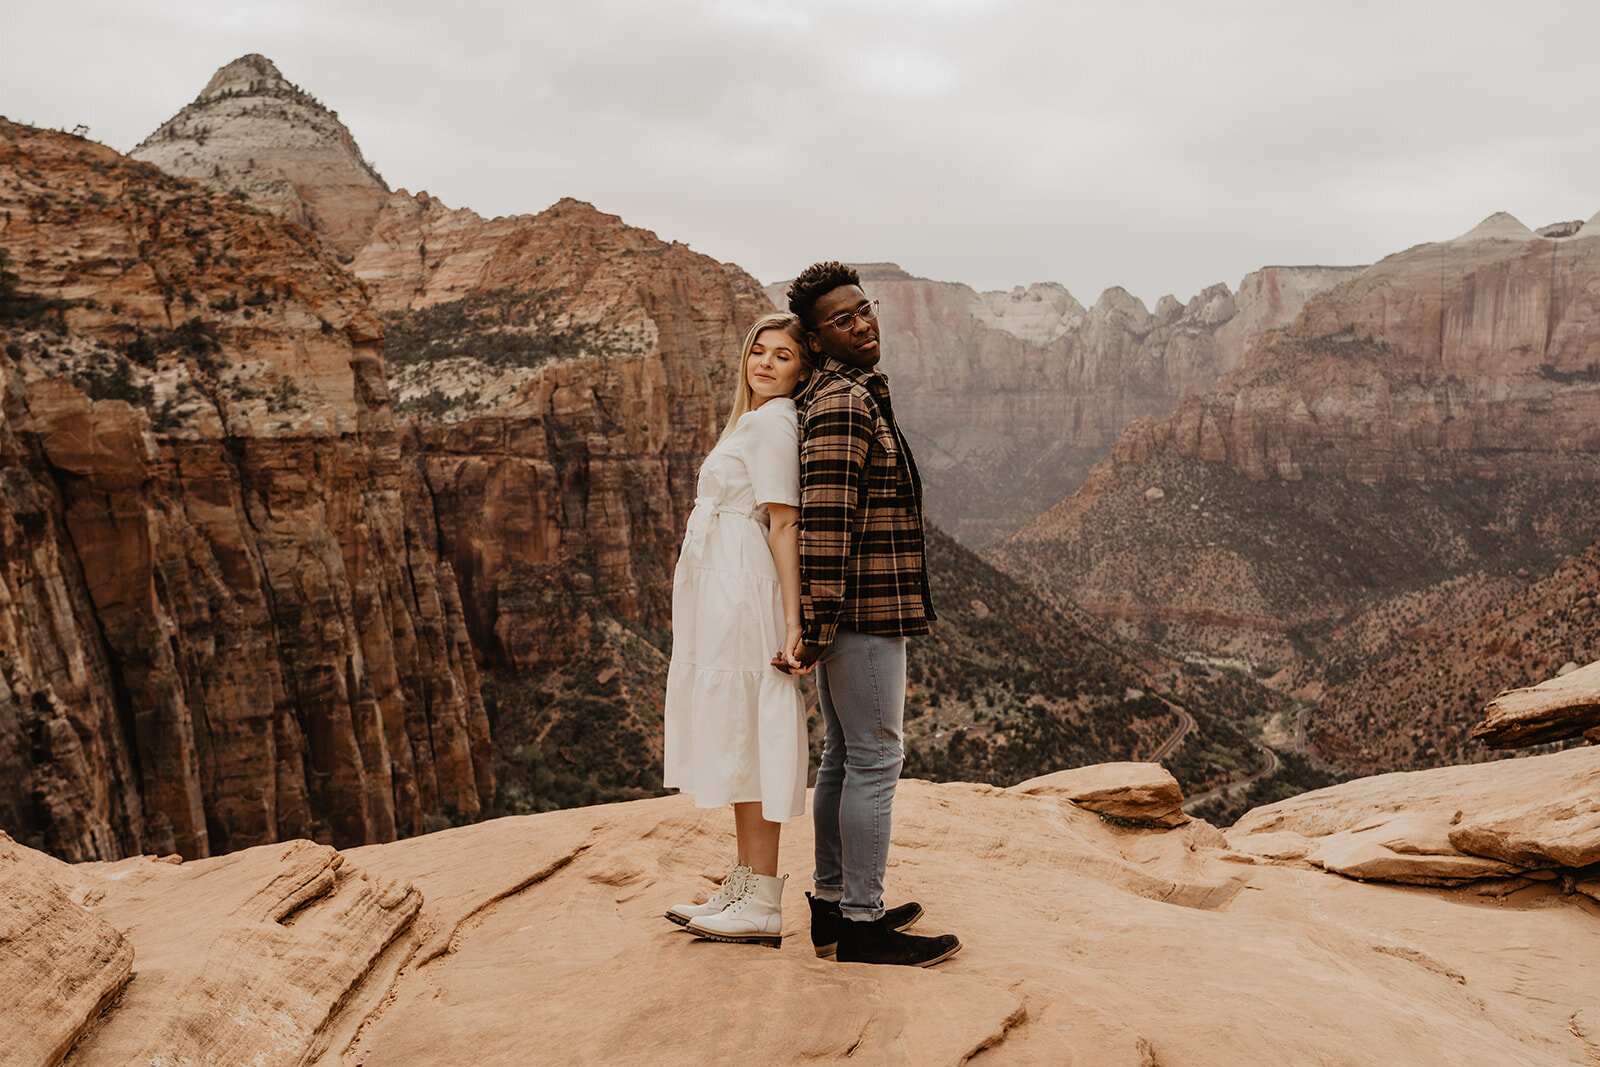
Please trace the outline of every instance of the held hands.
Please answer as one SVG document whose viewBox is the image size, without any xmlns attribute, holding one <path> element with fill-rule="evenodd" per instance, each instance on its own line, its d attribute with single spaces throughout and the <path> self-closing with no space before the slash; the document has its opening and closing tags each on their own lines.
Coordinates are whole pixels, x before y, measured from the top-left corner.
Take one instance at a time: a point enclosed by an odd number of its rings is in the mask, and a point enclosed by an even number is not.
<svg viewBox="0 0 1600 1067">
<path fill-rule="evenodd" d="M 803 642 L 800 624 L 792 623 L 786 627 L 786 636 L 784 648 L 773 657 L 770 665 L 784 674 L 807 674 L 811 672 L 823 649 L 818 647 L 807 645 Z"/>
</svg>

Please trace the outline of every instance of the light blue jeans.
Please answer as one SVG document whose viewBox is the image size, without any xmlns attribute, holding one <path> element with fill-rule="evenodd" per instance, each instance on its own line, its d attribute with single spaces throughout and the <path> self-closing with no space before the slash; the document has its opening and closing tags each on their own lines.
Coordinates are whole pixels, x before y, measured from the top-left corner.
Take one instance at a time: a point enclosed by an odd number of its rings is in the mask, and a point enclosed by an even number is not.
<svg viewBox="0 0 1600 1067">
<path fill-rule="evenodd" d="M 884 915 L 882 893 L 890 836 L 893 798 L 903 762 L 902 732 L 906 686 L 906 638 L 869 635 L 841 629 L 816 666 L 816 686 L 824 724 L 823 750 L 813 796 L 815 839 L 815 894 L 819 899 L 839 901 L 844 917 L 857 921 L 872 921 Z"/>
</svg>

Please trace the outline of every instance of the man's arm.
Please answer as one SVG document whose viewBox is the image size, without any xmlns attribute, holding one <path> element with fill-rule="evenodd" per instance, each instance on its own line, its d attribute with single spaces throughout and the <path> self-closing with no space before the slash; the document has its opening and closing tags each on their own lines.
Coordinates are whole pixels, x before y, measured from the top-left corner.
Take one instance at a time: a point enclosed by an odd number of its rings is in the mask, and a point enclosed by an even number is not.
<svg viewBox="0 0 1600 1067">
<path fill-rule="evenodd" d="M 798 658 L 809 663 L 833 641 L 845 603 L 847 567 L 851 551 L 852 527 L 862 489 L 872 434 L 872 418 L 864 402 L 847 389 L 817 397 L 806 412 L 801 449 L 801 524 L 799 545 L 802 586 L 803 638 L 806 647 Z M 817 650 L 808 661 L 803 652 Z"/>
</svg>

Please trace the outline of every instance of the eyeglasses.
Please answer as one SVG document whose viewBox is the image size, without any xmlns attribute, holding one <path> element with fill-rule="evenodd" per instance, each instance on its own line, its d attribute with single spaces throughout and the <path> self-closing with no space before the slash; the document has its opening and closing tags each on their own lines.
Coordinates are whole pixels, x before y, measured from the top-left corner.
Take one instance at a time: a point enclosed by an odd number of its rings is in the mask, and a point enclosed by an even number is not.
<svg viewBox="0 0 1600 1067">
<path fill-rule="evenodd" d="M 844 311 L 823 320 L 823 324 L 830 326 L 841 332 L 847 332 L 853 329 L 858 318 L 864 321 L 875 319 L 880 301 L 876 299 L 869 299 L 852 311 Z"/>
</svg>

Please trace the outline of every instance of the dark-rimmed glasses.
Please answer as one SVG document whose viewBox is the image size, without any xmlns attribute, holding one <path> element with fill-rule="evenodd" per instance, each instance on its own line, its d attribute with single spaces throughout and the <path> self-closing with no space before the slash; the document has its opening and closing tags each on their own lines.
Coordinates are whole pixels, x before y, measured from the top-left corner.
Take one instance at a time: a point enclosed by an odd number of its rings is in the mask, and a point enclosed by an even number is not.
<svg viewBox="0 0 1600 1067">
<path fill-rule="evenodd" d="M 863 321 L 875 319 L 880 301 L 876 299 L 869 299 L 856 307 L 853 311 L 844 311 L 823 320 L 821 324 L 830 326 L 841 332 L 848 332 L 854 329 L 858 317 Z"/>
</svg>

